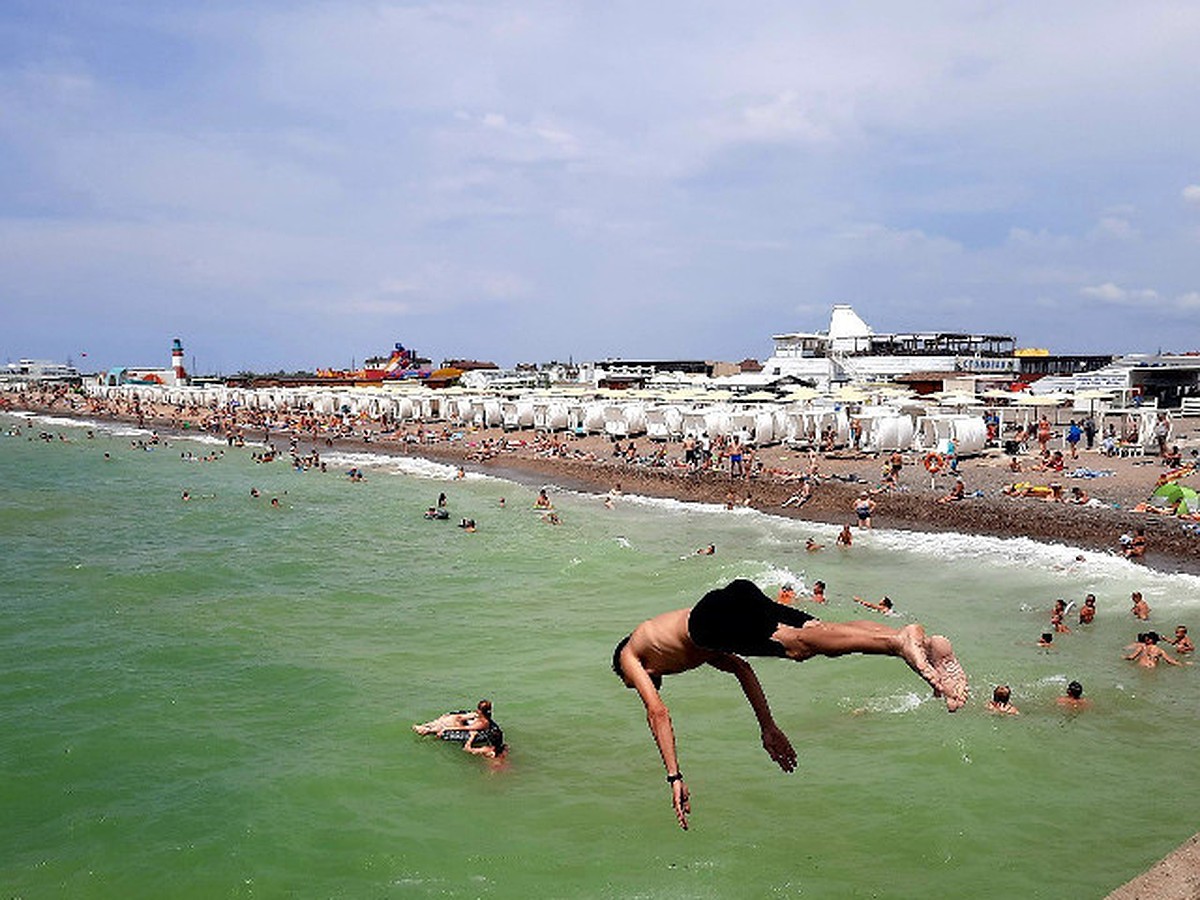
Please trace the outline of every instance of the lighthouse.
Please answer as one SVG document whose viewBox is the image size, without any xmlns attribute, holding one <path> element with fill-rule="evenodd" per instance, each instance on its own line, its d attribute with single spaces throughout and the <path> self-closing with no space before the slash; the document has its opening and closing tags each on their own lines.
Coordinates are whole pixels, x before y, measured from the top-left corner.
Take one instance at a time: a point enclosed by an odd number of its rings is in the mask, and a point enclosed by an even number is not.
<svg viewBox="0 0 1200 900">
<path fill-rule="evenodd" d="M 175 384 L 184 386 L 187 382 L 187 374 L 184 367 L 184 351 L 180 339 L 174 338 L 171 354 L 171 361 Z"/>
</svg>

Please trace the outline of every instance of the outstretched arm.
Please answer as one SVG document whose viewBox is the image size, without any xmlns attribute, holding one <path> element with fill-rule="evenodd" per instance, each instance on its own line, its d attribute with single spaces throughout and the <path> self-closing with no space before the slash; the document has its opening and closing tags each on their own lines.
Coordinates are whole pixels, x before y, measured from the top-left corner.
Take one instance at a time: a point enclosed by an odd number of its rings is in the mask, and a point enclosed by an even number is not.
<svg viewBox="0 0 1200 900">
<path fill-rule="evenodd" d="M 784 772 L 792 772 L 796 767 L 797 755 L 786 735 L 779 729 L 773 719 L 765 693 L 754 671 L 748 662 L 734 654 L 719 654 L 708 662 L 717 669 L 735 674 L 747 699 L 755 713 L 761 729 L 763 747 Z"/>
<path fill-rule="evenodd" d="M 637 691 L 646 709 L 647 721 L 663 761 L 672 791 L 672 803 L 680 826 L 686 830 L 688 826 L 687 817 L 690 813 L 690 801 L 688 789 L 680 774 L 676 752 L 674 732 L 669 712 L 651 678 L 634 652 L 626 645 L 620 657 L 621 668 L 628 681 Z"/>
</svg>

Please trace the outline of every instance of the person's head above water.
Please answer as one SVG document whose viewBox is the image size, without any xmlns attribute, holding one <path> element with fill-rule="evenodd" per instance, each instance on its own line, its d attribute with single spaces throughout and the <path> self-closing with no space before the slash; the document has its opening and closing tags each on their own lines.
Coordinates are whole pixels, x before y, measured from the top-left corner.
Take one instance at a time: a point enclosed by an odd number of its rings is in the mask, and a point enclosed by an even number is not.
<svg viewBox="0 0 1200 900">
<path fill-rule="evenodd" d="M 1073 699 L 1081 699 L 1083 694 L 1083 685 L 1078 681 L 1071 681 L 1068 685 L 1066 691 L 1067 696 Z"/>
<path fill-rule="evenodd" d="M 993 696 L 993 702 L 1000 704 L 1007 704 L 1011 697 L 1011 691 L 1008 685 L 999 685 L 994 689 Z"/>
</svg>

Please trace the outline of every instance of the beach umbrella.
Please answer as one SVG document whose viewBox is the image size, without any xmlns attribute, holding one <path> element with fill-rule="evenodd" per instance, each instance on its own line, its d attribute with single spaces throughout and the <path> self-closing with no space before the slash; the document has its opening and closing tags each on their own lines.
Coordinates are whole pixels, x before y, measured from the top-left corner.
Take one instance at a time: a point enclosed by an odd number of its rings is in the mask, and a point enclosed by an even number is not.
<svg viewBox="0 0 1200 900">
<path fill-rule="evenodd" d="M 862 402 L 867 399 L 866 395 L 860 390 L 854 387 L 847 386 L 839 388 L 832 396 L 834 400 L 838 401 L 851 403 Z"/>
<path fill-rule="evenodd" d="M 937 399 L 938 403 L 944 406 L 960 406 L 981 405 L 983 402 L 974 396 L 959 392 L 955 392 L 941 391 L 932 395 Z"/>
<path fill-rule="evenodd" d="M 1178 514 L 1189 514 L 1200 510 L 1200 494 L 1194 489 L 1176 482 L 1168 482 L 1156 488 L 1151 496 L 1164 499 L 1171 505 L 1178 504 L 1177 510 Z"/>
<path fill-rule="evenodd" d="M 813 388 L 805 386 L 797 386 L 787 391 L 786 399 L 793 402 L 798 401 L 810 400 L 820 396 L 820 392 Z"/>
<path fill-rule="evenodd" d="M 1066 395 L 1055 393 L 1050 393 L 1041 395 L 1029 394 L 1022 394 L 1018 395 L 1016 401 L 1019 405 L 1028 406 L 1056 406 L 1061 404 L 1067 399 Z"/>
</svg>

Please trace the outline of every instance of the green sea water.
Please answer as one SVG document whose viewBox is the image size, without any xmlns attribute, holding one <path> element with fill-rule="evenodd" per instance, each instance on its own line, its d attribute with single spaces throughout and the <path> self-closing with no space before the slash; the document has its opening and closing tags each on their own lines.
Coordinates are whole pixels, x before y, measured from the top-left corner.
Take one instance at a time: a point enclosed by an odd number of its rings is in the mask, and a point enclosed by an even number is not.
<svg viewBox="0 0 1200 900">
<path fill-rule="evenodd" d="M 834 529 L 755 513 L 621 497 L 610 511 L 596 497 L 554 490 L 561 526 L 548 525 L 531 507 L 536 488 L 414 461 L 328 456 L 328 473 L 255 462 L 248 447 L 206 463 L 182 459 L 223 449 L 191 440 L 137 450 L 138 433 L 0 416 L 0 893 L 6 897 L 641 897 L 1101 897 L 1200 829 L 1200 781 L 1194 777 L 1200 674 L 1194 667 L 1139 671 L 1120 657 L 1141 626 L 1128 615 L 1130 590 L 1144 591 L 1160 633 L 1184 622 L 1200 630 L 1200 579 L 1155 573 L 1111 557 L 1017 540 L 882 531 L 860 535 L 849 552 L 832 549 Z M 949 634 L 974 681 L 975 701 L 952 716 L 897 659 L 857 657 L 756 663 L 777 720 L 799 749 L 800 770 L 785 776 L 760 748 L 754 717 L 731 676 L 702 670 L 665 683 L 693 803 L 692 830 L 679 831 L 640 702 L 609 671 L 612 646 L 644 617 L 684 605 L 736 577 L 753 578 L 771 594 L 785 580 L 828 582 L 827 619 L 869 616 L 849 596 L 892 597 L 903 618 Z M 451 745 L 415 736 L 410 724 L 490 697 L 513 751 L 499 771 Z M 1090 590 L 1100 598 L 1098 621 L 1037 650 L 1055 596 L 1078 602 Z M 1011 683 L 1020 717 L 989 717 L 982 702 L 997 681 Z M 1068 716 L 1054 700 L 1077 677 L 1094 707 Z M 452 521 L 426 521 L 421 513 L 445 491 Z M 809 534 L 830 546 L 812 555 L 802 548 Z M 464 515 L 480 523 L 474 535 L 454 527 Z M 363 466 L 365 482 L 345 478 L 349 466 Z M 715 556 L 693 553 L 713 541 Z"/>
</svg>

